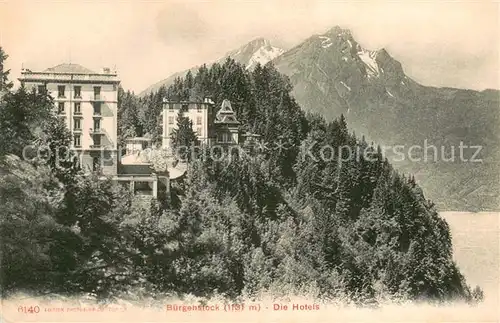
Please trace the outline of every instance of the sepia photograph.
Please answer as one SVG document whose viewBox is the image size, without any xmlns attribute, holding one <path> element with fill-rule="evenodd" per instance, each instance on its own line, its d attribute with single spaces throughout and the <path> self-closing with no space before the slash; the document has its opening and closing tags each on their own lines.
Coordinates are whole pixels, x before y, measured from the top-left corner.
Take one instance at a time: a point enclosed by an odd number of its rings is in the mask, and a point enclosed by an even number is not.
<svg viewBox="0 0 500 323">
<path fill-rule="evenodd" d="M 0 322 L 500 322 L 500 2 L 490 1 L 185 0 L 0 0 Z"/>
</svg>

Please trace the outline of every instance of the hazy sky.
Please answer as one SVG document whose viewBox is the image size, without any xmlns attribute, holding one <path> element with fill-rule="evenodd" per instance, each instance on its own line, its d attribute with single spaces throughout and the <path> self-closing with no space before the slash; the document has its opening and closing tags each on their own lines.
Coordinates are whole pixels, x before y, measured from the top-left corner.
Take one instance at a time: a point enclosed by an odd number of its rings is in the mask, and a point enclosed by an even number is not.
<svg viewBox="0 0 500 323">
<path fill-rule="evenodd" d="M 97 70 L 104 66 L 116 66 L 124 88 L 138 92 L 175 72 L 215 59 L 257 37 L 263 36 L 280 46 L 292 47 L 312 34 L 322 33 L 335 25 L 350 28 L 356 40 L 364 47 L 370 49 L 386 48 L 390 54 L 401 62 L 406 73 L 421 83 L 428 85 L 461 87 L 477 89 L 499 88 L 499 50 L 500 32 L 498 3 L 484 1 L 466 2 L 366 1 L 351 3 L 340 1 L 300 1 L 296 0 L 228 1 L 46 1 L 0 0 L 0 44 L 10 56 L 6 66 L 12 70 L 12 78 L 18 78 L 22 64 L 33 70 L 39 70 L 69 61 Z"/>
</svg>

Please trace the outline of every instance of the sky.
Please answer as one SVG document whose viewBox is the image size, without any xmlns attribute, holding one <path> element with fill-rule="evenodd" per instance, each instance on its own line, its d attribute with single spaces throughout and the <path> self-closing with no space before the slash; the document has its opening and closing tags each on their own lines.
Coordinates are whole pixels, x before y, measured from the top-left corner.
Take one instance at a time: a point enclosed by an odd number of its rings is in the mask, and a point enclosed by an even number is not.
<svg viewBox="0 0 500 323">
<path fill-rule="evenodd" d="M 350 29 L 355 39 L 365 48 L 374 50 L 384 48 L 400 62 L 408 75 L 424 85 L 458 87 L 480 90 L 487 88 L 500 89 L 500 48 L 499 3 L 484 1 L 465 2 L 437 1 L 323 1 L 308 0 L 216 1 L 147 1 L 103 0 L 69 1 L 0 0 L 0 44 L 9 56 L 5 67 L 11 69 L 11 79 L 19 78 L 21 67 L 40 70 L 66 62 L 77 63 L 96 71 L 104 67 L 116 67 L 123 87 L 138 93 L 150 85 L 174 73 L 203 63 L 212 61 L 258 37 L 269 38 L 274 45 L 290 48 L 314 34 L 321 34 L 336 25 Z"/>
</svg>

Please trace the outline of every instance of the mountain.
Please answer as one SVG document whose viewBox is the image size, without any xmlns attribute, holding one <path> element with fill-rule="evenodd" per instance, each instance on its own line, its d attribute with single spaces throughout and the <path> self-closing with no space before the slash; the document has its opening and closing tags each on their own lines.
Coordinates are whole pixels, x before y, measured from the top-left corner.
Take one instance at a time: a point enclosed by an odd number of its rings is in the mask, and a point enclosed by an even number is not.
<svg viewBox="0 0 500 323">
<path fill-rule="evenodd" d="M 405 74 L 401 63 L 391 57 L 385 49 L 367 50 L 357 43 L 349 30 L 335 27 L 323 34 L 311 36 L 302 43 L 276 58 L 273 62 L 279 71 L 288 75 L 294 88 L 293 92 L 297 101 L 306 111 L 317 112 L 330 119 L 344 114 L 350 126 L 356 133 L 387 147 L 387 156 L 400 171 L 414 174 L 429 198 L 435 201 L 441 210 L 484 210 L 499 209 L 500 148 L 500 132 L 498 128 L 500 121 L 500 92 L 495 90 L 476 91 L 463 89 L 429 87 L 420 84 Z M 483 162 L 465 162 L 460 159 L 459 150 L 460 142 L 468 146 L 482 146 L 481 152 L 476 158 Z M 470 160 L 477 148 L 463 148 L 464 158 Z M 397 149 L 405 152 L 405 160 L 397 156 Z M 396 149 L 396 144 L 404 147 Z"/>
<path fill-rule="evenodd" d="M 263 65 L 279 56 L 285 52 L 285 50 L 277 47 L 272 46 L 270 42 L 266 39 L 262 38 L 258 38 L 236 50 L 230 52 L 225 55 L 220 61 L 222 61 L 229 57 L 233 58 L 236 61 L 245 65 L 247 69 L 252 69 L 259 63 Z"/>
<path fill-rule="evenodd" d="M 380 144 L 395 167 L 402 172 L 413 174 L 424 190 L 426 197 L 433 200 L 440 210 L 478 211 L 499 209 L 500 184 L 498 180 L 500 176 L 500 128 L 500 92 L 496 90 L 475 91 L 466 89 L 428 87 L 418 83 L 405 73 L 402 64 L 393 58 L 385 49 L 371 50 L 362 47 L 354 38 L 349 30 L 337 26 L 322 34 L 312 36 L 286 52 L 273 46 L 263 38 L 257 39 L 236 50 L 227 53 L 219 62 L 230 56 L 252 68 L 258 61 L 262 64 L 274 57 L 272 61 L 279 71 L 289 77 L 294 88 L 293 93 L 298 103 L 307 111 L 318 113 L 329 119 L 344 114 L 351 129 L 360 137 L 364 135 L 366 139 Z M 182 71 L 148 88 L 143 95 L 164 85 L 172 84 L 176 76 L 184 76 L 188 71 Z M 470 162 L 477 149 L 471 146 L 483 147 L 475 158 L 482 162 Z M 463 148 L 463 158 L 460 157 L 460 142 L 470 148 Z M 197 67 L 190 70 L 195 72 Z"/>
<path fill-rule="evenodd" d="M 235 50 L 229 52 L 221 58 L 212 63 L 221 63 L 229 57 L 240 63 L 245 65 L 248 69 L 252 69 L 259 63 L 263 65 L 279 56 L 285 52 L 285 50 L 281 48 L 273 46 L 270 41 L 264 38 L 256 38 L 243 46 Z M 152 92 L 156 91 L 163 86 L 172 84 L 177 77 L 182 77 L 190 71 L 195 74 L 199 67 L 199 65 L 190 69 L 179 72 L 171 75 L 167 78 L 150 86 L 140 93 L 139 96 L 142 97 Z"/>
</svg>

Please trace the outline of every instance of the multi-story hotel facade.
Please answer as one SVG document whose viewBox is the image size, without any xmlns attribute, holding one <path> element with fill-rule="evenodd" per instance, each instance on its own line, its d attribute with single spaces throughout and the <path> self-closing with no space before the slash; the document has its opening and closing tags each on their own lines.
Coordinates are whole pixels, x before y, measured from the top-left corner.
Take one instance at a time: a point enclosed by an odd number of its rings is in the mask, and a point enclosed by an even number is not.
<svg viewBox="0 0 500 323">
<path fill-rule="evenodd" d="M 117 173 L 117 111 L 119 79 L 116 72 L 106 68 L 99 73 L 95 72 L 77 64 L 61 64 L 40 72 L 23 69 L 19 81 L 28 89 L 34 89 L 40 92 L 47 92 L 54 98 L 55 108 L 59 116 L 64 119 L 73 137 L 71 148 L 78 155 L 82 169 L 89 171 L 99 171 L 106 175 L 113 175 Z"/>
<path fill-rule="evenodd" d="M 213 119 L 213 102 L 208 99 L 201 101 L 171 101 L 164 99 L 163 102 L 163 108 L 162 115 L 163 119 L 162 136 L 162 145 L 165 150 L 171 147 L 171 137 L 173 130 L 177 128 L 177 117 L 181 114 L 190 119 L 193 125 L 193 129 L 198 137 L 199 142 L 206 142 L 210 136 L 209 130 L 209 125 Z"/>
</svg>

